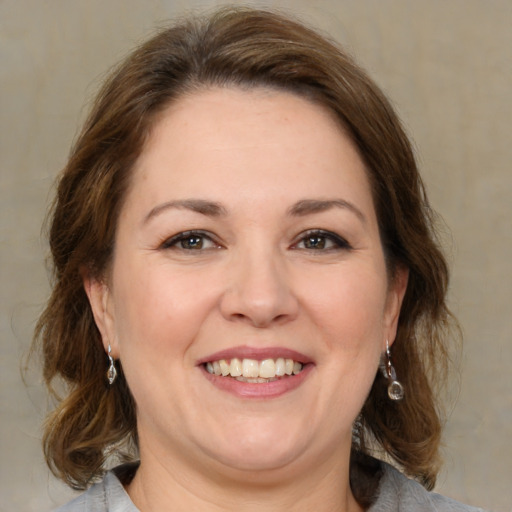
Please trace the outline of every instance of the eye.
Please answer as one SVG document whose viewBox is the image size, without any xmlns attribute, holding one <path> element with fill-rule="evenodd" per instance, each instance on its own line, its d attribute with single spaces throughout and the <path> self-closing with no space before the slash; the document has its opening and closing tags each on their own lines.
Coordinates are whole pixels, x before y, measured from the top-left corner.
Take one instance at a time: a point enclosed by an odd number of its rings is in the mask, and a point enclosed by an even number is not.
<svg viewBox="0 0 512 512">
<path fill-rule="evenodd" d="M 212 238 L 212 237 L 205 233 L 200 231 L 185 231 L 177 234 L 164 242 L 161 247 L 164 249 L 176 249 L 186 251 L 197 251 L 211 249 L 215 249 L 220 247 Z"/>
<path fill-rule="evenodd" d="M 350 249 L 351 247 L 347 241 L 338 235 L 329 231 L 321 230 L 311 230 L 301 234 L 301 238 L 293 246 L 294 249 L 310 250 L 317 251 L 326 251 L 333 250 Z"/>
</svg>

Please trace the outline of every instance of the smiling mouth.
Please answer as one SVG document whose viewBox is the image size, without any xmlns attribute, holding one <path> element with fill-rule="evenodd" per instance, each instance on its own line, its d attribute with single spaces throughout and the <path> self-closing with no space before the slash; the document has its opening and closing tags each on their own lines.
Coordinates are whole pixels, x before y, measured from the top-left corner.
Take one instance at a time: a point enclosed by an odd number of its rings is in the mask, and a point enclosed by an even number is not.
<svg viewBox="0 0 512 512">
<path fill-rule="evenodd" d="M 205 370 L 210 374 L 222 377 L 235 379 L 241 382 L 256 383 L 265 383 L 299 374 L 303 371 L 303 364 L 292 359 L 284 358 L 258 360 L 245 358 L 243 359 L 234 358 L 230 360 L 224 359 L 204 363 Z"/>
</svg>

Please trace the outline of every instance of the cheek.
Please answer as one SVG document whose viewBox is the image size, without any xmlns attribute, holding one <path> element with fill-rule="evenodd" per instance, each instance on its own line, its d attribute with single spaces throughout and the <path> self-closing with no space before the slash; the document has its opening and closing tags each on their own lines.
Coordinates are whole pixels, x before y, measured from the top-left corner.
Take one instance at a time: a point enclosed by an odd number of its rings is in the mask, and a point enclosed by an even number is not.
<svg viewBox="0 0 512 512">
<path fill-rule="evenodd" d="M 378 272 L 346 272 L 332 280 L 325 286 L 322 293 L 317 293 L 315 299 L 309 302 L 318 328 L 330 333 L 329 339 L 333 341 L 332 350 L 338 349 L 342 339 L 345 348 L 356 351 L 360 349 L 361 345 L 378 338 L 383 334 L 385 306 L 386 302 L 386 283 Z"/>
<path fill-rule="evenodd" d="M 189 275 L 169 272 L 164 265 L 132 265 L 123 266 L 124 272 L 117 275 L 114 290 L 116 331 L 119 341 L 121 358 L 143 351 L 148 351 L 143 358 L 150 359 L 153 354 L 156 359 L 169 359 L 176 362 L 176 352 L 184 352 L 194 339 L 204 319 L 215 302 L 215 286 L 202 287 L 202 293 L 197 292 L 202 281 Z"/>
</svg>

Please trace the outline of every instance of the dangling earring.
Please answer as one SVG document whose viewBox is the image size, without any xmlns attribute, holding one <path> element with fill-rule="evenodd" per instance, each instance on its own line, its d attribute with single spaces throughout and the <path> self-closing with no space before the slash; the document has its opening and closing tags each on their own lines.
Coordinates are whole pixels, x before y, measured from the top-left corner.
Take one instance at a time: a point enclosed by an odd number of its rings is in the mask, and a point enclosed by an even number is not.
<svg viewBox="0 0 512 512">
<path fill-rule="evenodd" d="M 108 349 L 108 356 L 110 364 L 107 373 L 107 378 L 110 385 L 114 384 L 113 383 L 116 379 L 117 375 L 117 371 L 115 367 L 114 360 L 111 355 L 111 347 L 109 342 Z"/>
<path fill-rule="evenodd" d="M 384 370 L 385 375 L 388 379 L 389 383 L 388 388 L 388 395 L 391 400 L 395 401 L 399 401 L 403 399 L 404 395 L 404 389 L 401 383 L 397 379 L 396 373 L 394 368 L 391 362 L 391 357 L 388 340 L 386 340 L 386 360 Z"/>
</svg>

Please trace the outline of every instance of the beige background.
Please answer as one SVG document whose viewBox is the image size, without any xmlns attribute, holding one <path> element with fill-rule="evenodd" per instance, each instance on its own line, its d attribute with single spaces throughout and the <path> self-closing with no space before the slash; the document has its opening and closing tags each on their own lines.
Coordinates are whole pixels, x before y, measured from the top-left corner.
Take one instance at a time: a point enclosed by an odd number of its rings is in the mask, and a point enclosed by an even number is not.
<svg viewBox="0 0 512 512">
<path fill-rule="evenodd" d="M 414 138 L 431 199 L 450 228 L 446 235 L 453 269 L 451 302 L 466 332 L 460 396 L 446 429 L 446 467 L 439 481 L 439 490 L 460 500 L 502 512 L 512 511 L 512 391 L 510 371 L 512 360 L 512 171 L 512 142 L 509 129 L 512 116 L 512 2 L 508 0 L 285 0 L 255 4 L 290 8 L 347 45 L 391 97 Z M 78 125 L 104 72 L 134 45 L 175 14 L 191 7 L 219 5 L 213 1 L 153 0 L 0 0 L 0 244 L 0 339 L 1 389 L 0 468 L 0 511 L 43 512 L 66 500 L 71 495 L 47 475 L 39 449 L 40 421 L 46 400 L 37 373 L 30 374 L 25 386 L 20 378 L 19 361 L 29 344 L 34 323 L 49 290 L 43 260 L 46 248 L 39 231 L 56 172 L 61 168 Z"/>
</svg>

